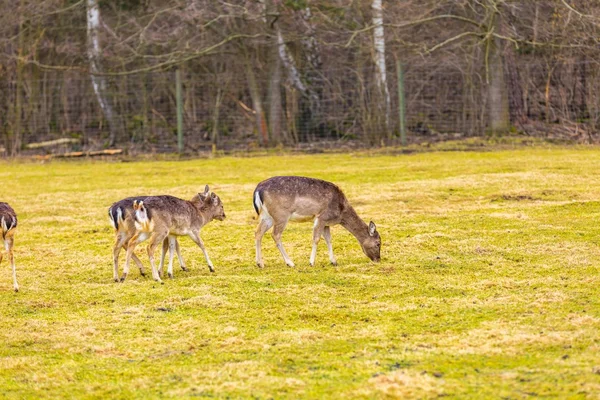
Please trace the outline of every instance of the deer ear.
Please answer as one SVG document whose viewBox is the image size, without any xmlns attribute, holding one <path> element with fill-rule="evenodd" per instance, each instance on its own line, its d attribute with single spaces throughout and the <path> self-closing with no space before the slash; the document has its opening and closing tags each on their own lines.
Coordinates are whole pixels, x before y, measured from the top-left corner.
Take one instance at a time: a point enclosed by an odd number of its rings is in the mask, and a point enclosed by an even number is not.
<svg viewBox="0 0 600 400">
<path fill-rule="evenodd" d="M 212 194 L 211 192 L 211 198 L 213 202 L 215 205 L 218 204 L 218 199 L 217 195 L 213 192 Z"/>
<path fill-rule="evenodd" d="M 206 196 L 209 192 L 209 187 L 207 184 L 205 187 L 204 193 Z"/>
<path fill-rule="evenodd" d="M 373 237 L 376 231 L 376 225 L 371 221 L 369 225 L 369 235 Z"/>
</svg>

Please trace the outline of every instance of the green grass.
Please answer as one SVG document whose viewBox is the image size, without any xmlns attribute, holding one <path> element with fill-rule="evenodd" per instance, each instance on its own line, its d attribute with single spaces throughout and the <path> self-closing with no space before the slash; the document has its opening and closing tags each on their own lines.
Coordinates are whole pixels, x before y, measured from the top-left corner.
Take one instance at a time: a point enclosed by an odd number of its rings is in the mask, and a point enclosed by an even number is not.
<svg viewBox="0 0 600 400">
<path fill-rule="evenodd" d="M 412 398 L 594 398 L 600 394 L 600 150 L 596 148 L 536 148 L 495 152 L 451 152 L 403 155 L 368 153 L 225 158 L 192 161 L 0 163 L 1 200 L 10 202 L 21 217 L 15 248 L 21 292 L 14 294 L 7 261 L 0 267 L 0 396 L 7 399 L 40 398 Z M 112 283 L 111 251 L 114 234 L 107 217 L 107 207 L 115 200 L 137 194 L 170 194 L 189 199 L 207 184 L 224 200 L 227 221 L 209 223 L 201 233 L 217 272 L 210 274 L 200 250 L 187 238 L 180 241 L 190 272 L 181 271 L 176 261 L 175 278 L 160 286 L 133 268 L 125 284 Z M 312 224 L 289 224 L 283 240 L 297 268 L 286 268 L 269 234 L 262 240 L 266 266 L 262 271 L 254 265 L 254 231 L 256 223 L 251 194 L 258 181 L 276 174 L 300 174 L 327 179 L 340 185 L 363 219 L 376 221 L 383 240 L 382 263 L 370 263 L 352 236 L 339 226 L 331 230 L 339 267 L 329 266 L 325 242 L 320 242 L 316 267 L 308 266 Z M 138 246 L 140 258 L 148 265 L 144 246 Z"/>
</svg>

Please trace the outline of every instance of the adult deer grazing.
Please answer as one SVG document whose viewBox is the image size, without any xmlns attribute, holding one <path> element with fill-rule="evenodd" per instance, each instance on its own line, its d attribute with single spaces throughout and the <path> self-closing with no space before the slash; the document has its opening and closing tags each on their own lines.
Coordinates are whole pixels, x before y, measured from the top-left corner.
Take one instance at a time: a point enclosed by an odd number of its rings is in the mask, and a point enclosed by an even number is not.
<svg viewBox="0 0 600 400">
<path fill-rule="evenodd" d="M 330 226 L 340 224 L 356 237 L 366 255 L 372 260 L 378 262 L 380 258 L 381 239 L 374 223 L 366 224 L 357 214 L 341 190 L 332 183 L 317 179 L 295 176 L 276 176 L 259 183 L 254 192 L 254 207 L 259 216 L 259 223 L 255 233 L 256 247 L 256 262 L 259 267 L 264 267 L 261 252 L 261 240 L 266 231 L 273 227 L 272 236 L 287 265 L 293 268 L 294 264 L 287 254 L 282 244 L 281 237 L 288 221 L 303 221 L 314 220 L 313 243 L 310 259 L 310 265 L 314 266 L 316 255 L 317 245 L 322 235 L 328 247 L 330 261 L 333 265 L 337 264 L 332 248 Z"/>
<path fill-rule="evenodd" d="M 118 258 L 122 247 L 126 249 L 130 239 L 135 235 L 136 231 L 133 205 L 134 201 L 142 201 L 149 196 L 138 196 L 123 199 L 112 204 L 108 210 L 109 217 L 114 228 L 116 236 L 113 251 L 113 256 L 114 270 L 113 277 L 115 282 L 119 282 L 118 271 Z M 172 266 L 173 253 L 176 251 L 182 270 L 187 271 L 182 257 L 180 251 L 179 244 L 175 236 L 170 236 L 163 241 L 162 253 L 160 264 L 158 269 L 159 275 L 162 275 L 164 262 L 167 249 L 169 249 L 170 263 Z M 139 268 L 142 276 L 145 276 L 144 268 L 142 263 L 136 255 L 132 253 L 132 258 Z M 173 271 L 169 271 L 171 275 Z"/>
<path fill-rule="evenodd" d="M 0 236 L 4 244 L 5 249 L 7 253 L 9 261 L 12 267 L 13 277 L 13 286 L 16 293 L 19 289 L 16 276 L 16 267 L 13 253 L 14 237 L 17 226 L 17 215 L 8 203 L 0 202 Z M 3 253 L 0 249 L 0 264 L 3 258 Z"/>
<path fill-rule="evenodd" d="M 153 279 L 162 283 L 154 262 L 154 252 L 157 246 L 169 236 L 188 236 L 200 247 L 203 252 L 210 271 L 214 273 L 214 268 L 199 234 L 201 228 L 214 219 L 225 220 L 225 214 L 223 205 L 219 197 L 214 193 L 210 193 L 207 185 L 204 192 L 196 195 L 189 201 L 170 196 L 152 196 L 140 201 L 134 201 L 136 235 L 128 242 L 126 263 L 121 281 L 126 279 L 129 269 L 129 264 L 135 247 L 140 243 L 149 238 L 148 253 L 152 269 Z M 169 276 L 172 277 L 172 262 L 169 266 Z"/>
</svg>

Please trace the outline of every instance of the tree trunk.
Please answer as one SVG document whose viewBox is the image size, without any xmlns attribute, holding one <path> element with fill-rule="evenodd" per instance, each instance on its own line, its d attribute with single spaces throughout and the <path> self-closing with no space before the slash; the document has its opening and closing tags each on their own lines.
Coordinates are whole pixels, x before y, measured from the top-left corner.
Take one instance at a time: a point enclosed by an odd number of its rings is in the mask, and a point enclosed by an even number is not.
<svg viewBox="0 0 600 400">
<path fill-rule="evenodd" d="M 271 141 L 275 144 L 279 144 L 283 143 L 282 126 L 282 109 L 281 86 L 281 80 L 282 76 L 281 69 L 281 59 L 279 56 L 277 47 L 275 47 L 274 55 L 272 56 L 271 69 L 269 73 L 270 78 L 269 85 L 269 124 L 271 136 Z"/>
<path fill-rule="evenodd" d="M 267 146 L 269 141 L 268 134 L 268 129 L 265 114 L 263 107 L 260 90 L 257 84 L 256 76 L 254 72 L 253 66 L 245 50 L 243 50 L 246 69 L 247 80 L 252 101 L 258 135 L 264 146 Z"/>
<path fill-rule="evenodd" d="M 300 110 L 308 110 L 309 120 L 301 121 L 304 125 L 302 132 L 319 135 L 323 135 L 325 130 L 322 107 L 323 101 L 323 90 L 324 84 L 323 80 L 321 51 L 316 36 L 316 29 L 311 20 L 313 15 L 309 6 L 300 11 L 302 19 L 306 28 L 305 34 L 301 40 L 302 47 L 308 66 L 305 73 L 305 80 L 308 91 L 308 99 L 302 96 Z M 304 103 L 308 101 L 308 105 Z"/>
<path fill-rule="evenodd" d="M 510 123 L 521 125 L 526 122 L 527 116 L 525 107 L 523 86 L 521 77 L 515 61 L 514 53 L 514 49 L 511 44 L 507 43 L 505 51 L 505 61 L 504 65 L 505 69 L 505 77 L 507 82 Z"/>
<path fill-rule="evenodd" d="M 87 0 L 87 38 L 88 56 L 90 64 L 90 75 L 93 88 L 100 106 L 109 125 L 110 134 L 108 144 L 110 146 L 114 146 L 116 140 L 118 128 L 114 117 L 114 113 L 109 100 L 106 96 L 106 79 L 101 75 L 102 69 L 100 64 L 101 56 L 101 51 L 99 39 L 100 17 L 100 12 L 98 0 Z"/>
<path fill-rule="evenodd" d="M 491 133 L 506 133 L 509 129 L 509 119 L 508 96 L 504 73 L 504 61 L 501 40 L 491 35 L 487 43 L 488 48 L 487 51 L 489 55 L 487 60 L 488 80 L 488 96 L 489 118 L 489 129 Z M 500 25 L 500 16 L 497 14 L 492 17 L 493 29 L 497 31 Z"/>
<path fill-rule="evenodd" d="M 373 0 L 372 7 L 373 13 L 374 37 L 375 63 L 376 67 L 376 81 L 384 107 L 384 117 L 386 133 L 387 135 L 391 134 L 390 125 L 391 103 L 387 80 L 386 65 L 385 40 L 383 22 L 383 13 L 382 0 Z"/>
</svg>

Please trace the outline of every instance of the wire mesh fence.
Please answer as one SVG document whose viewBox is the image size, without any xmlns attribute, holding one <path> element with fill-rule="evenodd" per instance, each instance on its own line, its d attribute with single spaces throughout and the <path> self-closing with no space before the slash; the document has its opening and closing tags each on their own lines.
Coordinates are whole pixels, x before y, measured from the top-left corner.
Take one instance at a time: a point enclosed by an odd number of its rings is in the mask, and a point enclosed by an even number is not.
<svg viewBox="0 0 600 400">
<path fill-rule="evenodd" d="M 178 150 L 178 106 L 183 118 L 181 134 L 185 151 L 193 152 L 211 148 L 213 144 L 220 148 L 264 146 L 256 121 L 256 106 L 246 77 L 232 74 L 196 71 L 183 69 L 181 99 L 177 98 L 175 70 L 108 77 L 104 93 L 113 110 L 115 142 L 110 144 L 110 125 L 105 111 L 100 106 L 89 75 L 81 72 L 31 71 L 20 81 L 2 81 L 0 89 L 4 96 L 2 132 L 5 148 L 13 147 L 25 153 L 104 149 L 112 145 L 133 152 L 174 152 Z M 272 82 L 267 78 L 257 81 L 263 101 L 263 109 L 277 112 L 281 122 L 282 140 L 285 144 L 353 141 L 371 144 L 398 140 L 401 125 L 405 125 L 409 142 L 430 137 L 447 138 L 485 134 L 488 129 L 490 109 L 501 105 L 490 103 L 488 93 L 490 83 L 484 71 L 471 69 L 464 65 L 424 62 L 413 62 L 402 65 L 402 74 L 397 74 L 399 65 L 388 64 L 389 116 L 383 118 L 386 108 L 381 106 L 381 93 L 371 70 L 333 69 L 323 71 L 318 96 L 318 113 L 308 108 L 306 99 L 288 81 L 281 84 L 281 97 L 276 108 L 271 107 L 267 89 Z M 590 63 L 561 63 L 550 66 L 538 63 L 517 65 L 517 77 L 502 83 L 511 112 L 511 123 L 515 130 L 546 136 L 561 136 L 594 141 L 599 125 L 600 110 L 598 68 Z M 519 108 L 520 116 L 513 116 L 514 108 Z"/>
</svg>

